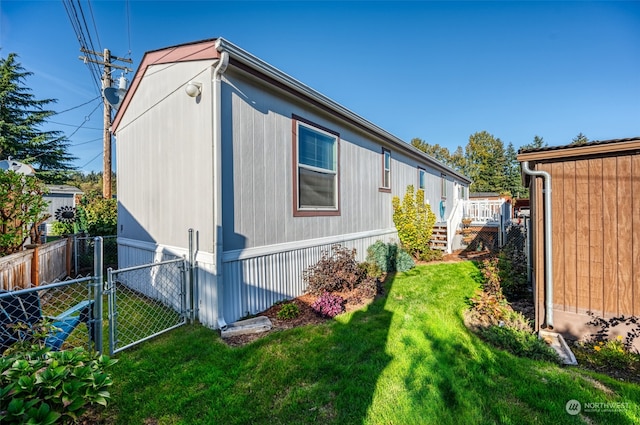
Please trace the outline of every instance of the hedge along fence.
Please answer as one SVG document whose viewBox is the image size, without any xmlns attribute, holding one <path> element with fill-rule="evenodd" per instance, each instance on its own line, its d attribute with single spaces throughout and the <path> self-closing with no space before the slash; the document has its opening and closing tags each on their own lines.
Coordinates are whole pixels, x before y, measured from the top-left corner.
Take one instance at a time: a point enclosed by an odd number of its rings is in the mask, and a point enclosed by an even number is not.
<svg viewBox="0 0 640 425">
<path fill-rule="evenodd" d="M 24 289 L 55 281 L 70 275 L 71 271 L 72 241 L 70 237 L 41 245 L 31 245 L 29 249 L 0 258 L 0 290 L 13 290 Z"/>
</svg>

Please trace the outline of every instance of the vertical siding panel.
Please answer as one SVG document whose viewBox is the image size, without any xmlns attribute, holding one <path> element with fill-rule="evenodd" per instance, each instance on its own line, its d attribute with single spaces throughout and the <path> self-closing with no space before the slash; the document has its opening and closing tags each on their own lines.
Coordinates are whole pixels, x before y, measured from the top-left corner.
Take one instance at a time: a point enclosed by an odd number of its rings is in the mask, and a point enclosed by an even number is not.
<svg viewBox="0 0 640 425">
<path fill-rule="evenodd" d="M 619 312 L 617 308 L 618 288 L 617 263 L 618 249 L 617 245 L 618 231 L 617 216 L 616 211 L 618 210 L 617 189 L 617 181 L 616 158 L 610 157 L 603 159 L 603 200 L 603 230 L 602 228 L 603 241 L 602 245 L 604 253 L 603 264 L 603 280 L 605 287 L 603 293 L 603 306 L 605 315 L 617 315 Z"/>
<path fill-rule="evenodd" d="M 589 264 L 590 310 L 597 312 L 603 312 L 603 229 L 603 198 L 602 191 L 603 167 L 601 158 L 589 159 L 589 206 L 588 210 L 589 218 Z"/>
<path fill-rule="evenodd" d="M 565 310 L 567 305 L 566 294 L 565 273 L 565 262 L 563 261 L 564 231 L 565 227 L 564 222 L 563 211 L 566 207 L 564 200 L 564 172 L 562 163 L 554 163 L 549 165 L 552 185 L 552 211 L 557 212 L 553 214 L 552 225 L 553 285 L 553 296 L 554 304 Z"/>
<path fill-rule="evenodd" d="M 577 234 L 577 243 L 576 270 L 577 280 L 576 284 L 577 298 L 577 311 L 578 313 L 587 311 L 590 307 L 589 302 L 589 262 L 590 258 L 589 253 L 589 198 L 588 161 L 579 159 L 576 163 L 576 202 L 578 206 L 582 206 L 578 209 Z"/>
<path fill-rule="evenodd" d="M 619 287 L 618 310 L 621 312 L 632 312 L 632 298 L 633 300 L 631 266 L 633 261 L 632 256 L 633 243 L 632 242 L 632 215 L 637 215 L 637 211 L 630 210 L 627 208 L 617 208 L 618 224 L 618 277 Z M 626 200 L 627 202 L 633 198 L 631 182 L 631 156 L 622 156 L 618 158 L 618 184 L 617 197 L 618 201 Z"/>
<path fill-rule="evenodd" d="M 564 162 L 564 197 L 563 204 L 557 206 L 553 209 L 562 208 L 564 219 L 564 236 L 563 240 L 564 264 L 565 308 L 566 311 L 576 312 L 577 298 L 577 292 L 576 288 L 577 282 L 576 270 L 577 250 L 577 233 L 576 226 L 577 214 L 582 211 L 576 200 L 576 186 L 575 165 L 574 161 Z"/>
<path fill-rule="evenodd" d="M 630 209 L 623 206 L 621 209 L 626 210 L 632 215 L 633 237 L 633 247 L 631 273 L 633 277 L 632 288 L 632 293 L 630 299 L 632 303 L 632 308 L 623 312 L 627 315 L 631 315 L 640 316 L 640 155 L 635 153 L 632 157 L 631 179 L 632 177 L 632 188 L 630 195 L 632 204 Z"/>
</svg>

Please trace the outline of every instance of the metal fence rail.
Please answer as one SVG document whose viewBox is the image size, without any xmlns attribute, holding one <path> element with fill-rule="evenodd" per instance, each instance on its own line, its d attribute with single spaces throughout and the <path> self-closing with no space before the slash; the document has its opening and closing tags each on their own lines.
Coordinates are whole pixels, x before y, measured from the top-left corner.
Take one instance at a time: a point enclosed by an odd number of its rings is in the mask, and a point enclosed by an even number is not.
<svg viewBox="0 0 640 425">
<path fill-rule="evenodd" d="M 177 327 L 187 323 L 189 310 L 187 306 L 188 295 L 186 282 L 187 282 L 188 263 L 184 258 L 116 270 L 108 269 L 105 292 L 108 296 L 109 338 L 109 350 L 112 355 Z"/>
<path fill-rule="evenodd" d="M 64 281 L 16 291 L 0 291 L 0 355 L 15 342 L 36 343 L 35 335 L 41 331 L 41 325 L 48 322 L 52 327 L 46 330 L 43 341 L 44 345 L 53 350 L 67 349 L 80 346 L 90 348 L 94 340 L 96 322 L 94 312 L 94 295 L 92 291 L 92 277 Z"/>
</svg>

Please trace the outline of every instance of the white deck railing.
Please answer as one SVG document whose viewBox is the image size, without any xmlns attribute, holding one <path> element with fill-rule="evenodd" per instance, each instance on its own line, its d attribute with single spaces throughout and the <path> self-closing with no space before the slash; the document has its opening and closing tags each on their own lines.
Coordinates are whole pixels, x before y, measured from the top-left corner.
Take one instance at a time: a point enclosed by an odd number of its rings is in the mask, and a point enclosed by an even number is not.
<svg viewBox="0 0 640 425">
<path fill-rule="evenodd" d="M 464 202 L 464 218 L 471 218 L 473 223 L 477 223 L 500 222 L 501 210 L 504 200 L 468 200 Z"/>
</svg>

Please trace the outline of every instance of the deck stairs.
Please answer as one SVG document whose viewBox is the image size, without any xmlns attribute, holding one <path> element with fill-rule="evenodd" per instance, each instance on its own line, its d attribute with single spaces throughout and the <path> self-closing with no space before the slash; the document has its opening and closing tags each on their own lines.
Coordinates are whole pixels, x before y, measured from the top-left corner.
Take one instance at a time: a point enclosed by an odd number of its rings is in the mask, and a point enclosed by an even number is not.
<svg viewBox="0 0 640 425">
<path fill-rule="evenodd" d="M 447 226 L 446 222 L 442 222 L 434 224 L 433 231 L 430 243 L 430 248 L 440 250 L 446 252 L 447 250 Z"/>
</svg>

